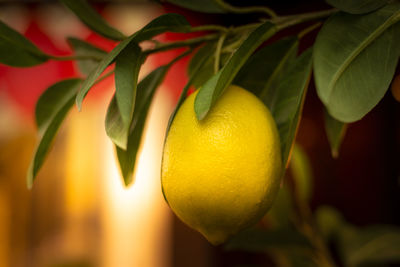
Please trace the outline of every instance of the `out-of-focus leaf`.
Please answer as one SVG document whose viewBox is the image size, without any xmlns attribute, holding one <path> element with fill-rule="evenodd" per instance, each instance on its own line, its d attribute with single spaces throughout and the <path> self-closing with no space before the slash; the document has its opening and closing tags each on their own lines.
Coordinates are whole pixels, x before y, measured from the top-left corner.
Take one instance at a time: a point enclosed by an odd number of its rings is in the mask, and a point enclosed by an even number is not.
<svg viewBox="0 0 400 267">
<path fill-rule="evenodd" d="M 199 120 L 203 119 L 224 91 L 226 87 L 230 85 L 236 75 L 247 60 L 256 49 L 261 44 L 276 32 L 276 27 L 269 22 L 265 22 L 255 29 L 240 46 L 221 70 L 207 81 L 200 90 L 195 99 L 194 107 L 196 115 Z"/>
<path fill-rule="evenodd" d="M 71 98 L 76 96 L 78 86 L 82 80 L 80 79 L 68 79 L 57 83 L 51 86 L 41 95 L 36 104 L 35 114 L 36 124 L 40 133 L 44 131 L 53 118 L 66 103 L 70 101 Z"/>
<path fill-rule="evenodd" d="M 156 69 L 146 76 L 137 86 L 137 96 L 133 116 L 132 123 L 130 127 L 126 149 L 122 149 L 117 143 L 115 139 L 116 137 L 125 135 L 127 132 L 121 116 L 118 109 L 115 95 L 113 98 L 108 109 L 106 120 L 106 131 L 107 133 L 116 145 L 116 150 L 121 172 L 126 186 L 127 186 L 133 182 L 134 169 L 141 141 L 147 115 L 153 96 L 157 88 L 161 83 L 170 65 L 165 65 Z"/>
<path fill-rule="evenodd" d="M 388 0 L 326 0 L 327 3 L 339 9 L 348 13 L 355 14 L 361 14 L 370 12 L 382 7 L 383 6 L 388 3 Z"/>
<path fill-rule="evenodd" d="M 325 129 L 331 149 L 331 153 L 334 158 L 337 158 L 339 154 L 339 150 L 348 125 L 335 119 L 326 112 L 325 113 Z"/>
<path fill-rule="evenodd" d="M 400 3 L 394 2 L 378 10 L 362 16 L 339 12 L 334 15 L 325 22 L 317 37 L 314 47 L 314 74 L 317 91 L 319 97 L 325 105 L 330 115 L 341 122 L 352 122 L 360 119 L 366 114 L 381 100 L 388 88 L 393 77 L 400 53 L 398 46 L 400 42 L 400 23 L 396 23 L 400 20 Z"/>
<path fill-rule="evenodd" d="M 325 240 L 329 241 L 335 238 L 339 232 L 341 227 L 344 225 L 344 220 L 342 216 L 337 210 L 332 207 L 328 206 L 320 206 L 315 212 L 314 214 L 316 222 L 321 233 Z"/>
<path fill-rule="evenodd" d="M 165 1 L 175 5 L 180 6 L 184 8 L 199 12 L 208 13 L 225 13 L 225 10 L 220 7 L 215 1 L 211 0 L 189 0 L 191 1 L 183 0 L 167 0 Z"/>
<path fill-rule="evenodd" d="M 27 175 L 27 184 L 28 188 L 31 188 L 38 172 L 43 164 L 46 157 L 49 151 L 50 147 L 59 128 L 66 115 L 73 105 L 75 97 L 75 94 L 70 94 L 73 90 L 77 91 L 78 85 L 78 81 L 74 82 L 66 82 L 73 88 L 67 88 L 64 80 L 63 82 L 59 82 L 64 86 L 57 86 L 57 84 L 48 89 L 52 91 L 58 88 L 62 89 L 66 92 L 65 95 L 61 94 L 49 93 L 45 92 L 45 98 L 53 99 L 55 102 L 52 107 L 48 106 L 47 110 L 53 114 L 45 118 L 41 116 L 41 124 L 43 128 L 43 134 L 34 154 L 33 159 L 29 167 Z M 46 123 L 47 127 L 43 127 Z M 43 112 L 38 112 L 41 114 Z"/>
<path fill-rule="evenodd" d="M 312 50 L 311 48 L 307 50 L 294 61 L 286 73 L 284 78 L 275 90 L 270 90 L 268 94 L 262 99 L 264 103 L 266 103 L 272 114 L 277 125 L 280 137 L 281 149 L 283 166 L 286 167 L 289 157 L 290 151 L 294 143 L 299 122 L 306 91 L 311 73 Z"/>
<path fill-rule="evenodd" d="M 49 59 L 49 57 L 41 51 L 31 42 L 22 35 L 1 21 L 0 22 L 0 63 L 16 67 L 28 67 L 36 65 L 43 63 Z"/>
<path fill-rule="evenodd" d="M 71 10 L 75 15 L 79 17 L 79 19 L 91 29 L 97 33 L 107 38 L 114 40 L 122 40 L 126 37 L 120 32 L 116 29 L 110 26 L 94 9 L 90 6 L 86 0 L 60 0 L 63 4 Z"/>
<path fill-rule="evenodd" d="M 239 233 L 232 238 L 225 246 L 225 250 L 239 250 L 250 251 L 255 252 L 264 251 L 269 248 L 280 249 L 297 249 L 301 248 L 306 249 L 310 249 L 311 245 L 307 238 L 298 232 L 290 228 L 282 228 L 271 230 L 262 230 L 255 228 L 250 228 Z"/>
<path fill-rule="evenodd" d="M 312 184 L 313 180 L 312 167 L 308 156 L 304 150 L 298 145 L 294 145 L 292 153 L 291 161 L 289 166 L 295 181 L 296 189 L 298 192 L 301 199 L 305 201 L 309 201 L 311 197 L 312 193 Z"/>
<path fill-rule="evenodd" d="M 385 225 L 375 225 L 360 229 L 358 229 L 351 227 L 344 228 L 341 234 L 340 246 L 340 250 L 345 261 L 346 266 L 360 266 L 364 264 L 378 264 L 380 265 L 392 263 L 400 264 L 400 229 L 393 226 Z"/>
<path fill-rule="evenodd" d="M 288 68 L 294 61 L 297 53 L 298 43 L 298 39 L 295 37 L 290 37 L 277 41 L 270 45 L 264 47 L 252 55 L 236 76 L 233 83 L 245 88 L 253 93 L 263 99 L 265 95 L 271 96 L 270 91 L 276 90 L 283 78 Z"/>
<path fill-rule="evenodd" d="M 99 76 L 107 67 L 108 65 L 112 63 L 125 47 L 132 42 L 137 43 L 150 38 L 167 31 L 172 32 L 186 32 L 190 30 L 190 25 L 183 16 L 176 14 L 170 13 L 161 16 L 155 19 L 148 24 L 143 28 L 121 42 L 108 54 L 103 59 L 93 71 L 89 75 L 84 82 L 78 94 L 76 99 L 76 103 L 79 109 L 81 109 L 82 103 L 84 98 Z"/>
<path fill-rule="evenodd" d="M 76 38 L 70 37 L 68 39 L 68 42 L 71 46 L 76 56 L 83 56 L 92 57 L 89 59 L 85 59 L 77 60 L 79 69 L 83 74 L 88 75 L 97 65 L 107 54 L 107 52 L 85 41 Z"/>
<path fill-rule="evenodd" d="M 142 55 L 141 48 L 135 43 L 130 43 L 118 56 L 116 59 L 115 74 L 116 97 L 117 103 L 120 113 L 123 122 L 128 130 L 132 119 L 135 105 L 137 81 L 141 65 L 142 65 Z M 128 142 L 125 140 L 125 144 Z"/>
</svg>

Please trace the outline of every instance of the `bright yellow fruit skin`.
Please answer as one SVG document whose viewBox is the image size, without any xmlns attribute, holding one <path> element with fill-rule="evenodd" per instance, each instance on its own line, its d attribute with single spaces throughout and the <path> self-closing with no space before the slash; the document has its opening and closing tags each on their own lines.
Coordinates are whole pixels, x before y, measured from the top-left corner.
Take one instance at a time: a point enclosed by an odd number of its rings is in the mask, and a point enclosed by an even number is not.
<svg viewBox="0 0 400 267">
<path fill-rule="evenodd" d="M 275 123 L 270 113 L 263 103 L 255 96 L 242 88 L 233 85 L 228 87 L 204 120 L 198 122 L 194 110 L 194 100 L 197 93 L 190 95 L 180 108 L 170 128 L 164 147 L 161 178 L 163 193 L 170 207 L 181 220 L 204 235 L 213 244 L 220 244 L 239 231 L 256 223 L 266 212 L 271 207 L 279 188 L 282 168 L 279 137 Z"/>
</svg>

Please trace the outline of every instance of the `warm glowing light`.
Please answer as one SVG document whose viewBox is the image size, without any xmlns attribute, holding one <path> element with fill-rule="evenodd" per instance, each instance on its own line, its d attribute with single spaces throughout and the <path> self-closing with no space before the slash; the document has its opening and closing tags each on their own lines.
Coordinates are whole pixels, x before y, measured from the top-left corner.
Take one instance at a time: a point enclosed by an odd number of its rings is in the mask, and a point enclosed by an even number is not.
<svg viewBox="0 0 400 267">
<path fill-rule="evenodd" d="M 170 261 L 168 248 L 170 225 L 169 210 L 162 196 L 160 181 L 160 166 L 165 129 L 171 109 L 171 102 L 166 94 L 161 91 L 156 96 L 150 111 L 149 121 L 147 123 L 143 145 L 136 165 L 135 182 L 128 188 L 124 187 L 115 159 L 113 146 L 110 141 L 105 139 L 104 154 L 104 208 L 103 213 L 105 226 L 103 266 L 143 266 L 162 267 L 169 266 Z"/>
</svg>

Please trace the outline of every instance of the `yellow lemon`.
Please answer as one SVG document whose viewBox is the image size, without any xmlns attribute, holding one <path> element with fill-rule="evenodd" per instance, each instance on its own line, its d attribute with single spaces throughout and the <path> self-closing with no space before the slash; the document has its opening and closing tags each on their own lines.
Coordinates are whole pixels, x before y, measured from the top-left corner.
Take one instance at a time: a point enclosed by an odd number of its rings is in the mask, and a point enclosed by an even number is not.
<svg viewBox="0 0 400 267">
<path fill-rule="evenodd" d="M 169 131 L 164 147 L 161 178 L 163 193 L 170 207 L 181 220 L 204 235 L 213 244 L 220 244 L 239 231 L 256 223 L 266 212 L 271 206 L 279 189 L 282 167 L 279 138 L 275 123 L 269 111 L 263 103 L 254 95 L 242 88 L 233 85 L 228 87 L 204 120 L 198 122 L 194 110 L 194 100 L 197 93 L 190 95 L 179 109 Z"/>
</svg>

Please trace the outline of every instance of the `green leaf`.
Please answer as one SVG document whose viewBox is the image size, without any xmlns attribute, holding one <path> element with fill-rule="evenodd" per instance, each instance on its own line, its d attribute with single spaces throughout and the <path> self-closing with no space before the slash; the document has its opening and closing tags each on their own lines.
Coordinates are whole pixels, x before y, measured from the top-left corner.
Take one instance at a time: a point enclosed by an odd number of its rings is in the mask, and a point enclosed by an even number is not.
<svg viewBox="0 0 400 267">
<path fill-rule="evenodd" d="M 118 56 L 116 59 L 115 74 L 116 98 L 118 106 L 123 122 L 128 128 L 132 120 L 134 109 L 136 94 L 137 81 L 141 65 L 142 65 L 143 59 L 141 48 L 135 43 L 130 43 Z"/>
<path fill-rule="evenodd" d="M 283 166 L 286 166 L 289 158 L 290 151 L 294 143 L 302 109 L 309 80 L 310 80 L 312 60 L 312 50 L 311 48 L 307 50 L 293 62 L 290 68 L 285 75 L 285 77 L 275 90 L 271 90 L 262 100 L 269 108 L 277 124 L 280 137 L 281 149 Z"/>
<path fill-rule="evenodd" d="M 215 1 L 211 0 L 189 0 L 191 1 L 183 0 L 166 0 L 166 1 L 175 5 L 180 6 L 187 9 L 199 12 L 208 13 L 225 13 L 225 10 L 220 7 Z"/>
<path fill-rule="evenodd" d="M 161 83 L 170 65 L 166 65 L 158 68 L 146 76 L 137 86 L 137 99 L 133 116 L 132 125 L 131 123 L 126 150 L 116 145 L 117 155 L 122 175 L 126 186 L 127 186 L 133 182 L 134 169 L 138 152 L 142 137 L 144 127 L 149 108 L 154 94 L 157 88 Z M 116 139 L 119 135 L 123 135 L 126 133 L 122 119 L 117 107 L 115 97 L 114 97 L 107 112 L 106 121 L 106 131 L 112 140 L 117 144 Z"/>
<path fill-rule="evenodd" d="M 107 38 L 114 40 L 122 40 L 126 38 L 123 34 L 114 28 L 109 25 L 88 3 L 86 0 L 60 0 L 63 4 L 71 10 L 75 15 L 79 17 L 79 19 L 91 29 L 97 33 Z"/>
<path fill-rule="evenodd" d="M 276 27 L 272 24 L 268 22 L 265 22 L 255 29 L 241 45 L 228 61 L 224 67 L 207 82 L 204 85 L 200 90 L 196 97 L 194 107 L 197 118 L 201 120 L 205 117 L 217 100 L 222 94 L 227 86 L 232 82 L 236 75 L 247 60 L 256 49 L 261 44 L 276 32 Z"/>
<path fill-rule="evenodd" d="M 339 149 L 341 144 L 347 128 L 347 124 L 346 124 L 335 119 L 326 112 L 325 113 L 325 129 L 331 149 L 331 153 L 334 158 L 337 158 L 339 154 Z"/>
<path fill-rule="evenodd" d="M 40 133 L 44 132 L 43 131 L 47 128 L 49 124 L 59 111 L 72 98 L 76 96 L 78 86 L 82 80 L 80 79 L 68 79 L 57 83 L 51 86 L 41 95 L 36 104 L 35 114 L 36 124 Z"/>
<path fill-rule="evenodd" d="M 17 67 L 28 67 L 40 64 L 45 62 L 50 58 L 41 51 L 31 42 L 22 35 L 1 21 L 0 22 L 0 62 L 7 65 Z"/>
<path fill-rule="evenodd" d="M 374 225 L 376 226 L 371 226 L 361 229 L 357 229 L 349 227 L 343 230 L 341 234 L 341 253 L 344 258 L 346 266 L 360 266 L 364 264 L 377 264 L 381 265 L 386 263 L 400 263 L 400 229 L 393 226 L 385 225 Z"/>
<path fill-rule="evenodd" d="M 348 13 L 355 14 L 359 14 L 368 13 L 377 9 L 380 8 L 388 3 L 388 0 L 326 0 L 327 3 L 339 9 Z"/>
<path fill-rule="evenodd" d="M 290 169 L 294 179 L 296 188 L 300 198 L 304 201 L 309 201 L 311 197 L 312 193 L 312 187 L 313 179 L 312 166 L 307 154 L 301 146 L 296 143 L 293 148 L 292 155 L 290 163 Z"/>
<path fill-rule="evenodd" d="M 108 65 L 112 63 L 125 47 L 126 47 L 132 42 L 137 43 L 146 40 L 164 32 L 168 31 L 173 32 L 186 32 L 190 30 L 190 25 L 183 16 L 176 14 L 170 13 L 161 16 L 155 19 L 148 24 L 143 28 L 118 44 L 109 54 L 108 53 L 93 71 L 92 71 L 84 82 L 77 96 L 76 101 L 79 110 L 81 109 L 82 103 L 84 98 L 99 76 L 107 67 Z"/>
<path fill-rule="evenodd" d="M 45 92 L 43 98 L 50 100 L 51 99 L 55 101 L 52 107 L 47 106 L 47 110 L 53 114 L 47 117 L 43 116 L 40 116 L 41 125 L 43 128 L 43 135 L 37 147 L 27 173 L 27 184 L 28 188 L 31 188 L 38 172 L 43 164 L 55 136 L 62 122 L 73 105 L 74 104 L 75 94 L 70 94 L 73 90 L 77 91 L 79 80 L 74 79 L 74 80 L 63 81 L 55 85 L 51 86 L 48 90 L 53 91 L 57 89 L 62 89 L 66 94 L 57 94 L 53 92 Z M 43 115 L 42 111 L 38 113 Z M 70 89 L 66 86 L 70 86 Z M 43 126 L 47 125 L 47 127 Z"/>
<path fill-rule="evenodd" d="M 261 252 L 268 248 L 279 249 L 283 248 L 288 249 L 305 248 L 310 249 L 311 245 L 308 240 L 308 239 L 298 232 L 290 228 L 283 228 L 271 230 L 261 230 L 254 227 L 243 231 L 234 236 L 225 246 L 225 250 L 239 250 L 255 252 Z"/>
<path fill-rule="evenodd" d="M 400 20 L 400 3 L 392 3 L 372 13 L 361 16 L 339 12 L 325 22 L 315 42 L 314 55 L 314 69 L 317 92 L 319 97 L 325 105 L 330 115 L 341 122 L 352 122 L 360 119 L 366 114 L 381 100 L 388 88 L 393 77 L 400 52 L 398 45 L 400 41 L 400 23 L 395 23 Z"/>
<path fill-rule="evenodd" d="M 288 68 L 293 62 L 295 60 L 298 48 L 298 39 L 295 37 L 290 37 L 277 41 L 270 45 L 264 47 L 252 55 L 237 75 L 233 83 L 245 88 L 253 93 L 263 99 L 265 95 L 271 95 L 271 91 L 274 91 L 282 80 Z"/>
<path fill-rule="evenodd" d="M 83 56 L 90 57 L 90 59 L 83 59 L 77 60 L 78 66 L 81 72 L 86 75 L 90 74 L 91 71 L 96 68 L 97 64 L 107 55 L 107 52 L 89 43 L 79 39 L 71 37 L 67 38 L 67 39 L 73 50 L 77 56 Z"/>
</svg>

